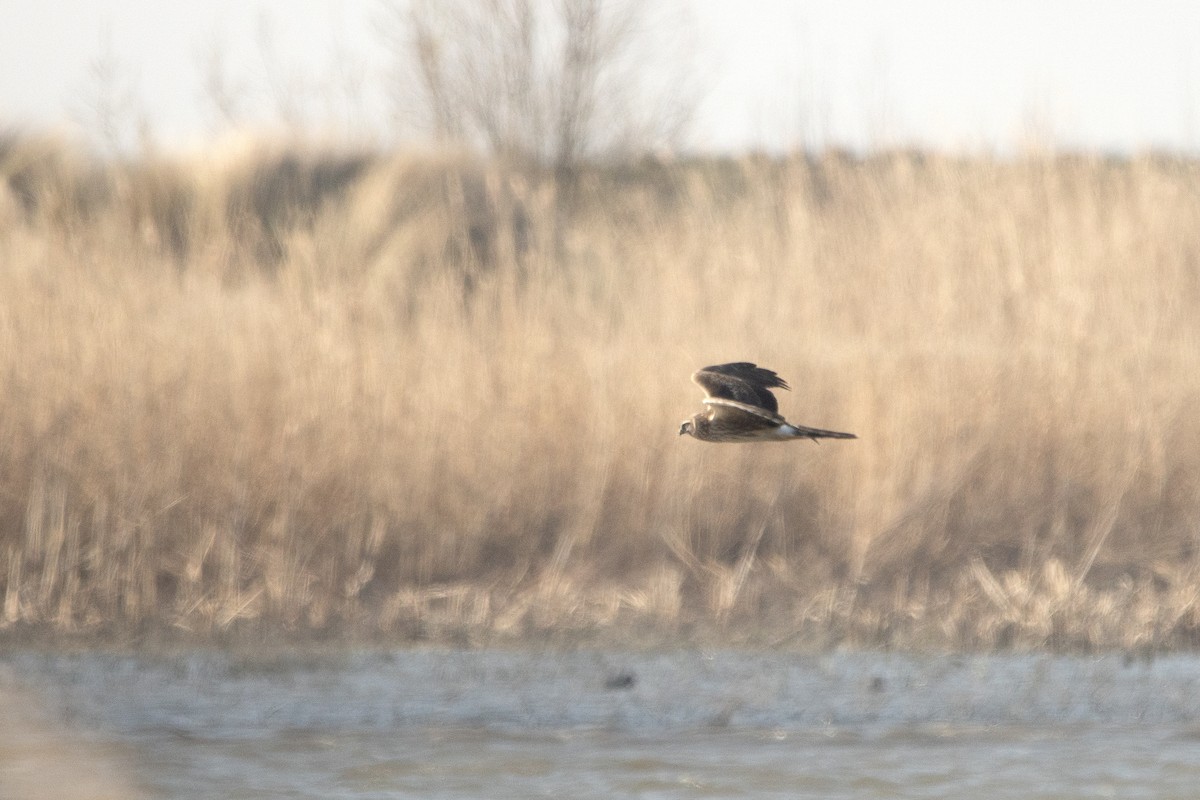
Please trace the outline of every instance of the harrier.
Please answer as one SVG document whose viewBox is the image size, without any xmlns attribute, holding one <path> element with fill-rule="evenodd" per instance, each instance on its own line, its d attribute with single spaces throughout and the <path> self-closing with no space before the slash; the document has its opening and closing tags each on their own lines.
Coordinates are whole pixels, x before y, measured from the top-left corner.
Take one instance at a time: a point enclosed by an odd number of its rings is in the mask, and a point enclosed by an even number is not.
<svg viewBox="0 0 1200 800">
<path fill-rule="evenodd" d="M 779 441 L 806 438 L 816 441 L 821 438 L 856 439 L 855 434 L 791 425 L 778 412 L 778 405 L 771 388 L 791 389 L 775 372 L 748 362 L 738 362 L 706 367 L 694 373 L 691 379 L 707 393 L 702 402 L 707 406 L 707 413 L 702 412 L 683 422 L 678 435 L 689 434 L 702 441 L 718 442 Z"/>
</svg>

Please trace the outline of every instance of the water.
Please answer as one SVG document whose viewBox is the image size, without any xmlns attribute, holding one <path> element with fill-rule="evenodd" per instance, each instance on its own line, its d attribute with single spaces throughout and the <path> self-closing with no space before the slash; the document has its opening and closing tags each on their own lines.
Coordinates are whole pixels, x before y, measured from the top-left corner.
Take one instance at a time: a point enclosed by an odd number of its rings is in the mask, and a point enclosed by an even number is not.
<svg viewBox="0 0 1200 800">
<path fill-rule="evenodd" d="M 210 652 L 164 657 L 14 653 L 0 658 L 0 695 L 36 698 L 40 716 L 26 739 L 48 736 L 73 757 L 47 758 L 48 748 L 0 744 L 0 796 L 22 797 L 11 786 L 47 770 L 62 778 L 51 797 L 65 797 L 86 784 L 70 774 L 71 764 L 95 772 L 97 759 L 133 795 L 148 798 L 738 798 L 1188 798 L 1200 797 L 1200 656 L 1180 655 L 1145 661 L 1041 655 L 943 656 L 847 653 L 813 656 L 778 653 L 675 651 L 654 653 L 400 650 L 257 661 Z"/>
</svg>

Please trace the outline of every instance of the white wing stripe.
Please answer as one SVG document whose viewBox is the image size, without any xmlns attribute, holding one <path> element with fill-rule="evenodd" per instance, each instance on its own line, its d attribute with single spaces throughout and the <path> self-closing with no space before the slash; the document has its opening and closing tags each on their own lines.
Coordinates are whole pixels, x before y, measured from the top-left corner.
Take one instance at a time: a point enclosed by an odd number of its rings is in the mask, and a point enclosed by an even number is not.
<svg viewBox="0 0 1200 800">
<path fill-rule="evenodd" d="M 721 406 L 735 409 L 752 414 L 776 424 L 785 424 L 784 418 L 765 409 L 736 401 L 723 398 L 706 397 L 702 401 L 704 404 L 714 406 Z"/>
</svg>

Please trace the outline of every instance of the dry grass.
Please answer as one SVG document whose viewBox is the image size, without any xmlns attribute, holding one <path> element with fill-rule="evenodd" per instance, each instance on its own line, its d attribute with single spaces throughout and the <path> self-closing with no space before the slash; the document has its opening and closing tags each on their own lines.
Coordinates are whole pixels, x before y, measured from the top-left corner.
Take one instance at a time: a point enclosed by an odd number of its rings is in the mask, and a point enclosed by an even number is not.
<svg viewBox="0 0 1200 800">
<path fill-rule="evenodd" d="M 1010 163 L 896 153 L 859 162 L 832 152 L 819 158 L 630 165 L 584 175 L 568 209 L 539 173 L 452 156 L 328 152 L 266 145 L 99 165 L 56 143 L 12 136 L 0 148 L 0 623 L 4 630 L 101 633 L 175 629 L 202 637 L 243 630 L 364 636 L 715 635 L 731 640 L 898 645 L 1164 648 L 1200 642 L 1200 164 L 1166 160 L 1035 157 Z M 857 432 L 858 442 L 712 447 L 675 434 L 699 403 L 690 370 L 732 358 L 758 360 L 793 382 L 781 408 L 801 423 Z"/>
</svg>

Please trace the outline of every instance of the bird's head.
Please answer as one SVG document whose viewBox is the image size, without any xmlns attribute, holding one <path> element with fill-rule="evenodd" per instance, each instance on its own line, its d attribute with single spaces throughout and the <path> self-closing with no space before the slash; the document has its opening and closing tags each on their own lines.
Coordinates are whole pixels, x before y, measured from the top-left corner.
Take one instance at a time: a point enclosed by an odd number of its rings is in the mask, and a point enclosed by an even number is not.
<svg viewBox="0 0 1200 800">
<path fill-rule="evenodd" d="M 678 434 L 679 435 L 689 434 L 694 435 L 694 422 L 691 418 L 682 422 Z"/>
</svg>

